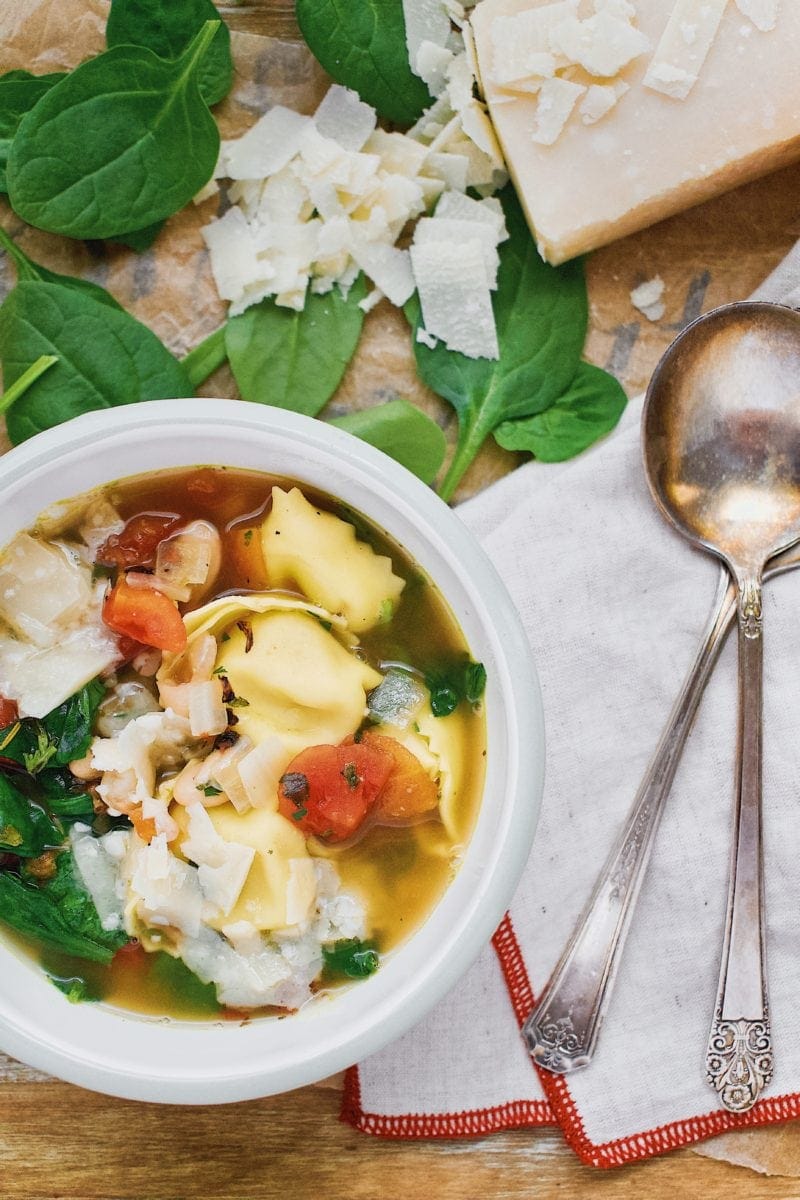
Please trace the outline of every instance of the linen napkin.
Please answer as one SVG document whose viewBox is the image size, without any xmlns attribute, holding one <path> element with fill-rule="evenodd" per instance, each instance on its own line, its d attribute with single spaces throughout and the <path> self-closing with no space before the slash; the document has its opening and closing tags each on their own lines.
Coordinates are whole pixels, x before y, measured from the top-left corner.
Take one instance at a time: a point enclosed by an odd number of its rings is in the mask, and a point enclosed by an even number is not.
<svg viewBox="0 0 800 1200">
<path fill-rule="evenodd" d="M 655 511 L 640 464 L 640 398 L 631 402 L 616 434 L 570 465 L 527 464 L 458 510 L 497 567 L 521 613 L 539 672 L 545 706 L 546 782 L 538 832 L 521 884 L 493 943 L 454 989 L 413 1031 L 347 1074 L 342 1116 L 362 1130 L 384 1136 L 462 1136 L 557 1122 L 582 1160 L 603 1167 L 633 1161 L 737 1127 L 781 1121 L 800 1115 L 800 1023 L 796 1018 L 800 949 L 800 686 L 800 571 L 771 581 L 765 586 L 764 807 L 768 965 L 775 1072 L 762 1100 L 741 1117 L 724 1112 L 704 1079 L 705 1052 L 718 982 L 731 839 L 737 696 L 736 637 L 730 638 L 708 687 L 664 813 L 595 1057 L 590 1066 L 566 1078 L 536 1071 L 518 1031 L 559 957 L 627 811 L 693 657 L 712 604 L 720 565 L 678 536 Z M 757 298 L 800 304 L 800 246 L 796 248 L 757 292 Z"/>
</svg>

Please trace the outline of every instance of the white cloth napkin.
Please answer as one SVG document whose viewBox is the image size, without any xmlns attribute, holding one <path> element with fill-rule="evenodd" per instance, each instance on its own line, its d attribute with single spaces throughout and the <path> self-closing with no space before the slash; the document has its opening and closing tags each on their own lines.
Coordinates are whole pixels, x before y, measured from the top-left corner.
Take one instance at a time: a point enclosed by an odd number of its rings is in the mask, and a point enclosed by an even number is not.
<svg viewBox="0 0 800 1200">
<path fill-rule="evenodd" d="M 519 1037 L 518 1023 L 548 978 L 624 818 L 696 649 L 714 597 L 719 567 L 711 557 L 693 549 L 657 515 L 643 476 L 638 421 L 642 398 L 630 404 L 622 427 L 611 439 L 569 465 L 523 467 L 458 510 L 499 570 L 523 618 L 540 676 L 545 706 L 547 756 L 545 794 L 535 844 L 509 916 L 495 941 L 511 979 L 512 1004 L 497 954 L 488 948 L 461 982 L 412 1032 L 350 1073 L 344 1115 L 366 1131 L 392 1136 L 468 1134 L 556 1120 L 584 1160 L 606 1166 L 655 1153 L 737 1126 L 800 1116 L 800 1024 L 796 1017 L 800 954 L 800 571 L 769 582 L 765 589 L 764 814 L 769 977 L 775 1072 L 764 1098 L 748 1116 L 734 1118 L 722 1111 L 704 1079 L 704 1058 L 717 985 L 728 876 L 736 734 L 736 638 L 729 639 L 702 703 L 664 814 L 595 1058 L 589 1067 L 564 1079 L 536 1073 Z M 758 292 L 757 297 L 800 303 L 800 252 L 797 248 Z"/>
</svg>

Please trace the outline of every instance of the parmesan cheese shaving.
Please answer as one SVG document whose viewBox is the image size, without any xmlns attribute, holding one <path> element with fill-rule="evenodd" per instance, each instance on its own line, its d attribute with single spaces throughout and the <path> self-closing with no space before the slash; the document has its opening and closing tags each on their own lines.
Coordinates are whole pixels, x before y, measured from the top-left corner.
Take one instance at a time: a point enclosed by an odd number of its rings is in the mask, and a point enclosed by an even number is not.
<svg viewBox="0 0 800 1200">
<path fill-rule="evenodd" d="M 576 103 L 587 91 L 586 87 L 559 77 L 554 77 L 543 84 L 540 93 L 536 113 L 537 123 L 531 134 L 532 141 L 545 145 L 553 145 L 563 130 Z"/>
<path fill-rule="evenodd" d="M 643 81 L 644 86 L 676 99 L 685 99 L 696 82 L 716 35 L 728 0 L 677 0 L 674 6 Z"/>
<path fill-rule="evenodd" d="M 757 29 L 763 32 L 769 32 L 775 28 L 778 20 L 780 0 L 735 0 L 738 10 L 755 25 Z"/>
<path fill-rule="evenodd" d="M 315 112 L 313 120 L 320 134 L 337 142 L 346 150 L 360 151 L 376 127 L 376 112 L 369 105 L 361 101 L 354 91 L 338 85 L 332 85 Z"/>
<path fill-rule="evenodd" d="M 444 341 L 449 348 L 460 352 L 471 358 L 498 359 L 499 351 L 488 280 L 486 276 L 484 251 L 481 241 L 477 238 L 464 243 L 432 242 L 422 245 L 412 245 L 410 253 L 421 304 L 424 326 L 428 335 Z"/>
</svg>

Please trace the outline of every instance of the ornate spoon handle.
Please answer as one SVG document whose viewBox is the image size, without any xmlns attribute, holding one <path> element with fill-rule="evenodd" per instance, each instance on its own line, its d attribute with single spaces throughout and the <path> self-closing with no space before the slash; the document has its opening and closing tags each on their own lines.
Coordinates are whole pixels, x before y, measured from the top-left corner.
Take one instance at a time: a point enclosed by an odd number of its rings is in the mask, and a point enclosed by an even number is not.
<svg viewBox="0 0 800 1200">
<path fill-rule="evenodd" d="M 707 1050 L 706 1067 L 708 1083 L 716 1090 L 724 1107 L 736 1113 L 750 1110 L 771 1078 L 773 1062 L 766 982 L 761 818 L 763 651 L 760 581 L 751 578 L 742 584 L 739 603 L 739 695 L 738 746 L 734 830 L 727 911 L 717 1001 Z"/>
<path fill-rule="evenodd" d="M 538 1065 L 564 1075 L 590 1063 L 612 991 L 615 973 L 643 878 L 658 822 L 704 689 L 735 616 L 738 594 L 726 568 L 722 567 L 713 609 L 696 657 L 674 705 L 660 741 L 644 775 L 625 824 L 602 869 L 590 897 L 538 1003 L 522 1027 L 531 1054 Z"/>
</svg>

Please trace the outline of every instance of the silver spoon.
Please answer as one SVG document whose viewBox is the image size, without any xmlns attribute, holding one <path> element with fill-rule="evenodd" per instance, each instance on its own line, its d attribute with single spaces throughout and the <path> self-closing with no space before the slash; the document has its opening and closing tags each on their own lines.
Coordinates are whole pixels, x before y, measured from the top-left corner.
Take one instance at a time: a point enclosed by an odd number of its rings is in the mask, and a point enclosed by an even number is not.
<svg viewBox="0 0 800 1200">
<path fill-rule="evenodd" d="M 617 970 L 653 844 L 655 832 L 701 698 L 737 613 L 737 592 L 726 567 L 722 565 L 712 610 L 698 650 L 638 789 L 627 818 L 595 882 L 594 888 L 546 985 L 522 1029 L 530 1052 L 537 1064 L 553 1073 L 568 1074 L 589 1064 L 594 1055 L 601 1026 L 611 1000 Z M 800 566 L 800 546 L 793 546 L 769 562 L 764 578 L 769 578 Z"/>
<path fill-rule="evenodd" d="M 791 309 L 763 303 L 741 303 L 714 310 L 689 326 L 665 353 L 648 387 L 643 416 L 645 469 L 653 498 L 665 517 L 692 543 L 717 555 L 727 566 L 738 589 L 739 668 L 739 711 L 735 818 L 727 913 L 717 998 L 706 1058 L 706 1077 L 728 1110 L 740 1112 L 751 1108 L 772 1076 L 773 1061 L 765 962 L 761 818 L 763 645 L 761 578 L 767 559 L 800 540 L 800 314 Z"/>
</svg>

